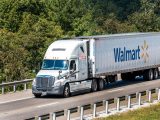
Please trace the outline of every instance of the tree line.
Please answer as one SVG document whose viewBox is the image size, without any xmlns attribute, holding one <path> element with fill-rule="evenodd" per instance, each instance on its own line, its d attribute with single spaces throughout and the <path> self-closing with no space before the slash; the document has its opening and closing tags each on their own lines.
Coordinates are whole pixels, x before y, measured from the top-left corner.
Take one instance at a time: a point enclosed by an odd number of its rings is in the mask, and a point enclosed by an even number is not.
<svg viewBox="0 0 160 120">
<path fill-rule="evenodd" d="M 160 31 L 160 1 L 158 0 L 96 0 L 0 0 L 0 82 L 7 82 L 15 80 L 20 80 L 26 78 L 31 78 L 35 76 L 34 70 L 35 72 L 40 68 L 40 64 L 43 58 L 43 56 L 49 44 L 56 40 L 60 38 L 68 38 L 77 36 L 88 35 L 93 35 L 112 34 L 116 33 L 137 32 L 147 32 Z"/>
</svg>

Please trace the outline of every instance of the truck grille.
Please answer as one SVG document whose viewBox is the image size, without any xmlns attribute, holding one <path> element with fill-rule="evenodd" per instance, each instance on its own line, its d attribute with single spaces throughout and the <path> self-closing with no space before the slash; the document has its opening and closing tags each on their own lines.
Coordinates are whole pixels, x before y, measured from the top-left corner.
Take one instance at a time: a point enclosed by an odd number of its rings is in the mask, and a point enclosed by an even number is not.
<svg viewBox="0 0 160 120">
<path fill-rule="evenodd" d="M 51 88 L 54 83 L 55 80 L 54 79 L 52 76 L 46 76 L 48 77 L 44 76 L 46 77 L 37 77 L 36 80 L 36 84 L 37 88 L 48 89 L 46 88 Z"/>
</svg>

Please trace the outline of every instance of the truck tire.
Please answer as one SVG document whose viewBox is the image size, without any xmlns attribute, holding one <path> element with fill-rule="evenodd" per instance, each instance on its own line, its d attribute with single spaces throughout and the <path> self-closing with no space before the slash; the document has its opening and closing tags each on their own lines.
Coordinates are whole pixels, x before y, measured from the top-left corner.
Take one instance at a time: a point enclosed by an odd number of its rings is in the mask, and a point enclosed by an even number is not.
<svg viewBox="0 0 160 120">
<path fill-rule="evenodd" d="M 33 95 L 37 98 L 40 98 L 42 94 L 35 94 Z"/>
<path fill-rule="evenodd" d="M 91 88 L 91 92 L 96 92 L 98 89 L 97 80 L 95 79 L 92 80 Z"/>
<path fill-rule="evenodd" d="M 153 75 L 154 79 L 158 79 L 159 73 L 158 69 L 157 68 L 153 70 Z"/>
<path fill-rule="evenodd" d="M 66 84 L 64 87 L 63 93 L 63 97 L 66 98 L 70 96 L 70 89 L 69 84 Z"/>
<path fill-rule="evenodd" d="M 99 79 L 98 82 L 98 90 L 100 91 L 104 89 L 104 80 L 103 79 Z"/>
<path fill-rule="evenodd" d="M 152 69 L 148 69 L 150 70 L 146 70 L 144 71 L 144 75 L 143 76 L 144 80 L 153 80 L 154 78 L 154 74 Z"/>
</svg>

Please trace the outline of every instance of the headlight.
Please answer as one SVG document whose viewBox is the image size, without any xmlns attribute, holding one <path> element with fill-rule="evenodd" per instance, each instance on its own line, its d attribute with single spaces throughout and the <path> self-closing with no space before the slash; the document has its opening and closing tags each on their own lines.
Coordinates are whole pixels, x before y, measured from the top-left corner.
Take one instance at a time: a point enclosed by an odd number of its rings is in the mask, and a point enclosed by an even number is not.
<svg viewBox="0 0 160 120">
<path fill-rule="evenodd" d="M 35 78 L 32 83 L 33 86 L 36 86 L 36 78 Z"/>
</svg>

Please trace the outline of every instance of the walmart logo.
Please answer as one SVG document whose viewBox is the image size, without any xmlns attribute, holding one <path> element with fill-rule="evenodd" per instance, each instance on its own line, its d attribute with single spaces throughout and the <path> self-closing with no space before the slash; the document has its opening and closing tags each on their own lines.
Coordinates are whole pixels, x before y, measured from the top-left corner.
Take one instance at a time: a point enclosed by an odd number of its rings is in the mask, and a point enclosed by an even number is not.
<svg viewBox="0 0 160 120">
<path fill-rule="evenodd" d="M 145 64 L 146 62 L 149 57 L 148 52 L 147 54 L 148 49 L 148 45 L 146 41 L 145 40 L 143 46 L 140 47 L 139 45 L 134 49 L 130 49 L 126 47 L 120 48 L 114 48 L 114 56 L 115 62 L 121 62 L 133 60 L 140 60 L 142 56 L 142 59 L 143 57 Z M 140 54 L 141 52 L 142 49 L 142 54 Z"/>
<path fill-rule="evenodd" d="M 144 60 L 145 64 L 146 63 L 148 58 L 149 58 L 149 56 L 147 52 L 148 52 L 148 48 L 149 48 L 147 43 L 148 42 L 144 41 L 144 45 L 142 46 L 141 47 L 143 52 L 142 52 L 141 56 Z"/>
</svg>

